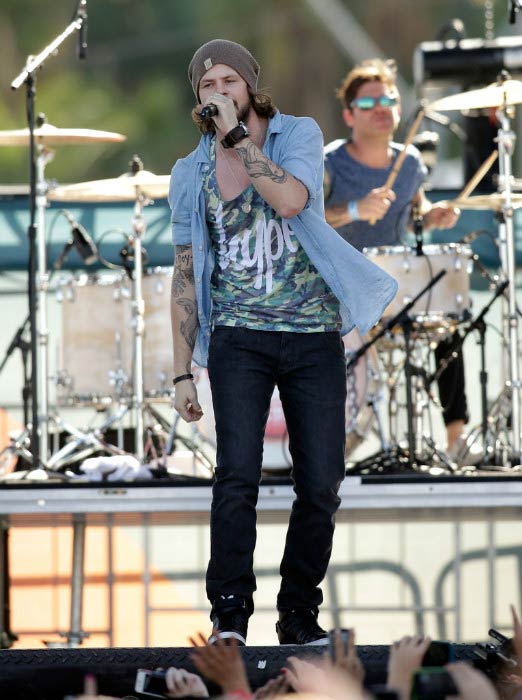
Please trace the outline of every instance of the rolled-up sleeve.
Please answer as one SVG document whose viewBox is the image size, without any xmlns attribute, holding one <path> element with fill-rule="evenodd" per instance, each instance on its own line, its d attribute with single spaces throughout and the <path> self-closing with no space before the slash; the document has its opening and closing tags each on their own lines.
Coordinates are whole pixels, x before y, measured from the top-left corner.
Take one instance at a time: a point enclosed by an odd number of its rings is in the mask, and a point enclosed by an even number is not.
<svg viewBox="0 0 522 700">
<path fill-rule="evenodd" d="M 309 117 L 304 117 L 296 120 L 295 124 L 288 135 L 288 139 L 285 145 L 284 154 L 277 164 L 301 182 L 308 189 L 309 197 L 305 208 L 309 207 L 318 196 L 322 196 L 323 178 L 323 135 L 317 123 Z"/>
<path fill-rule="evenodd" d="M 173 245 L 186 245 L 192 243 L 191 220 L 191 212 L 188 189 L 189 181 L 187 169 L 183 161 L 179 159 L 174 166 L 171 173 L 168 200 L 171 211 L 171 228 Z"/>
</svg>

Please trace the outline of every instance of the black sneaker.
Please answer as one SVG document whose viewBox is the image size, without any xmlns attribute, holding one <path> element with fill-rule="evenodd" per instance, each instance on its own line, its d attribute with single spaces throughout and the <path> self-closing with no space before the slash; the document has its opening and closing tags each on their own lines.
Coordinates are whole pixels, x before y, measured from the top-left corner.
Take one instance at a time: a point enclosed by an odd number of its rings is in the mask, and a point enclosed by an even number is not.
<svg viewBox="0 0 522 700">
<path fill-rule="evenodd" d="M 328 633 L 320 627 L 317 621 L 318 613 L 316 609 L 298 608 L 279 612 L 279 620 L 276 624 L 276 630 L 280 644 L 301 645 L 328 645 Z"/>
<path fill-rule="evenodd" d="M 211 618 L 214 628 L 218 628 L 218 635 L 212 634 L 209 640 L 209 644 L 214 644 L 218 638 L 225 639 L 236 639 L 240 646 L 245 646 L 247 634 L 249 614 L 245 599 L 241 597 L 233 595 L 221 596 L 214 601 L 211 614 Z"/>
</svg>

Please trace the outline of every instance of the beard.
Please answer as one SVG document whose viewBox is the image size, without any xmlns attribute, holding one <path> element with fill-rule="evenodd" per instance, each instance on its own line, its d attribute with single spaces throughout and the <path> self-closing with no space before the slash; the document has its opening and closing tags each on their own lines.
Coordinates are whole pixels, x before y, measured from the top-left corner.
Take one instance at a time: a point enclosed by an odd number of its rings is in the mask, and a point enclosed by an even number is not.
<svg viewBox="0 0 522 700">
<path fill-rule="evenodd" d="M 250 113 L 251 107 L 251 105 L 250 100 L 247 105 L 246 105 L 240 109 L 236 107 L 238 121 L 246 122 Z"/>
</svg>

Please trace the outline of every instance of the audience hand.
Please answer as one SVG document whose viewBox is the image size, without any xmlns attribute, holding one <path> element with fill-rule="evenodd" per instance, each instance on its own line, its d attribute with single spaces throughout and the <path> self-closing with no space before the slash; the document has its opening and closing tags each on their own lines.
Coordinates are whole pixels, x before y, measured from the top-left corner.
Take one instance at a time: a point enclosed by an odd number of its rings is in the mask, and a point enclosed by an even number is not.
<svg viewBox="0 0 522 700">
<path fill-rule="evenodd" d="M 275 678 L 271 679 L 263 686 L 256 690 L 253 696 L 254 700 L 266 700 L 287 694 L 291 687 L 288 679 L 285 673 L 282 673 Z"/>
<path fill-rule="evenodd" d="M 194 648 L 192 652 L 192 659 L 197 669 L 201 674 L 221 687 L 225 694 L 240 691 L 251 694 L 251 689 L 248 681 L 245 667 L 235 639 L 230 639 L 227 644 L 223 639 L 218 637 L 215 644 L 210 645 L 202 633 L 198 633 L 197 639 L 190 637 L 190 641 Z M 218 636 L 218 629 L 213 629 L 213 635 Z"/>
<path fill-rule="evenodd" d="M 348 632 L 348 639 L 347 646 L 345 651 L 340 630 L 336 629 L 334 632 L 334 638 L 335 666 L 349 674 L 351 678 L 362 685 L 365 674 L 364 668 L 357 654 L 355 642 L 355 630 L 351 629 Z"/>
<path fill-rule="evenodd" d="M 428 648 L 431 641 L 430 637 L 414 636 L 405 636 L 400 640 L 393 643 L 390 648 L 390 652 L 388 664 L 388 673 L 387 686 L 392 689 L 398 691 L 402 700 L 408 700 L 410 696 L 413 673 L 421 666 L 423 656 Z"/>
<path fill-rule="evenodd" d="M 291 687 L 298 693 L 311 693 L 321 696 L 327 696 L 336 700 L 345 700 L 349 698 L 353 700 L 363 700 L 364 696 L 361 684 L 337 666 L 333 666 L 330 660 L 324 657 L 315 661 L 306 660 L 295 657 L 289 657 L 287 661 L 286 674 Z"/>
<path fill-rule="evenodd" d="M 182 668 L 170 667 L 166 673 L 166 684 L 169 690 L 169 697 L 173 698 L 184 697 L 198 697 L 200 698 L 209 697 L 208 690 L 201 678 L 197 675 L 189 672 Z"/>
<path fill-rule="evenodd" d="M 482 672 L 478 671 L 466 663 L 459 662 L 446 665 L 446 669 L 452 676 L 459 691 L 459 697 L 462 700 L 498 700 L 498 695 L 492 683 Z"/>
</svg>

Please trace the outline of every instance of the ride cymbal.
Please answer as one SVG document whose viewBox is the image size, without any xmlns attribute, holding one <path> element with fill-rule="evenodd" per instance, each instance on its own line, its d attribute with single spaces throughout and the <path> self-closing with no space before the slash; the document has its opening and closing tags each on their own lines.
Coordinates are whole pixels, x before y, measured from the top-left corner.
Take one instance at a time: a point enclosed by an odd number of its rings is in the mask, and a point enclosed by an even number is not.
<svg viewBox="0 0 522 700">
<path fill-rule="evenodd" d="M 46 123 L 34 129 L 35 140 L 36 144 L 51 146 L 66 144 L 77 144 L 97 142 L 121 142 L 126 140 L 126 136 L 113 132 L 89 129 L 61 128 Z M 24 146 L 29 144 L 29 128 L 0 131 L 0 146 Z"/>
<path fill-rule="evenodd" d="M 522 103 L 522 81 L 514 80 L 507 80 L 502 83 L 494 83 L 482 88 L 444 97 L 429 104 L 426 111 L 454 111 L 452 110 L 464 111 L 476 109 L 498 108 L 505 104 L 510 105 Z"/>
<path fill-rule="evenodd" d="M 152 198 L 163 198 L 168 195 L 170 179 L 170 175 L 156 175 L 146 170 L 140 170 L 136 173 L 128 173 L 116 178 L 97 180 L 57 187 L 48 192 L 47 198 L 52 201 L 71 202 L 69 201 L 100 202 L 135 201 L 141 195 Z"/>
</svg>

